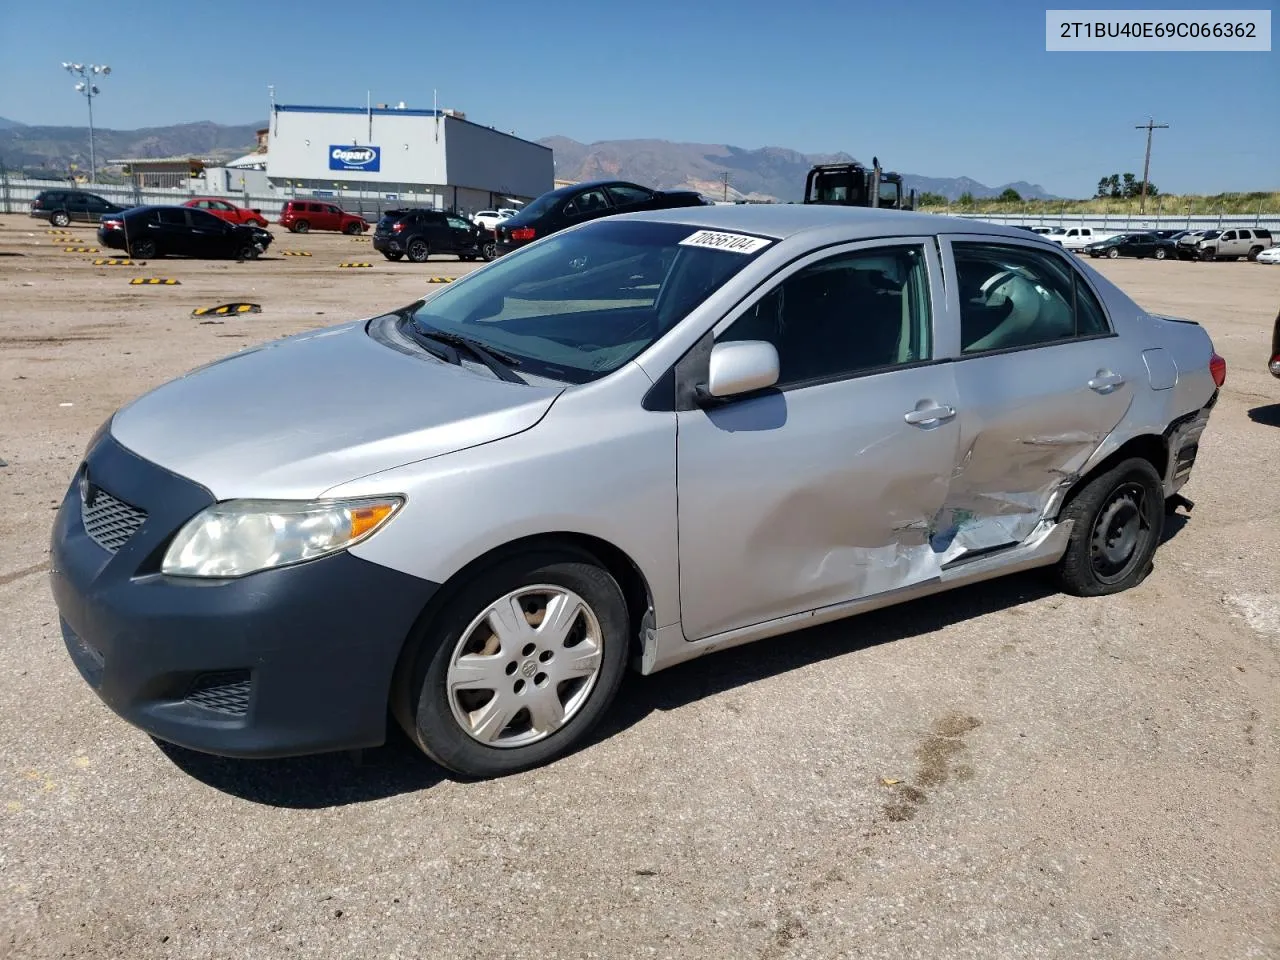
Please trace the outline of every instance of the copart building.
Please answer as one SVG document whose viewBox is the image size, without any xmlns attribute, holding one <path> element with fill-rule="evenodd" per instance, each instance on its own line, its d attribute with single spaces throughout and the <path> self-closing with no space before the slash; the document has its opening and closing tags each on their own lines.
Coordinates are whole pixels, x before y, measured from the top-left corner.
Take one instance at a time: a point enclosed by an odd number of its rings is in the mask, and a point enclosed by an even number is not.
<svg viewBox="0 0 1280 960">
<path fill-rule="evenodd" d="M 408 109 L 403 106 L 333 107 L 274 104 L 270 119 L 265 171 L 274 191 L 297 196 L 362 197 L 384 201 L 406 201 L 467 214 L 528 201 L 553 188 L 554 168 L 551 148 L 467 120 L 458 110 Z"/>
</svg>

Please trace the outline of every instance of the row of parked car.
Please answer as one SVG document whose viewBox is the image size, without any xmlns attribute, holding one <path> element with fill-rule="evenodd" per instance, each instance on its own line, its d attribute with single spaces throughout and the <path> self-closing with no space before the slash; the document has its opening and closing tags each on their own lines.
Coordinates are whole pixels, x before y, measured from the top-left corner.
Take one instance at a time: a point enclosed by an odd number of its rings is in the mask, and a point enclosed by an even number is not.
<svg viewBox="0 0 1280 960">
<path fill-rule="evenodd" d="M 1271 232 L 1263 228 L 1176 230 L 1157 230 L 1111 233 L 1088 227 L 1039 226 L 1026 228 L 1069 249 L 1097 258 L 1134 257 L 1138 258 L 1198 260 L 1234 260 L 1242 257 L 1264 263 L 1280 263 L 1280 247 L 1276 246 Z"/>
</svg>

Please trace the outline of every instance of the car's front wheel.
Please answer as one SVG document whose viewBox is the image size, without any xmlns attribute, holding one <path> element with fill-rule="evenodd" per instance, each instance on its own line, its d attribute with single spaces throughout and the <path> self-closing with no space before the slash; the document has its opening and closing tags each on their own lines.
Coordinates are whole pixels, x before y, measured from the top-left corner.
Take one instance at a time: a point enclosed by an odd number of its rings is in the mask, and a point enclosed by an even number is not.
<svg viewBox="0 0 1280 960">
<path fill-rule="evenodd" d="M 70 216 L 64 211 L 56 211 L 51 217 L 51 222 L 53 226 L 62 228 L 70 225 Z"/>
<path fill-rule="evenodd" d="M 343 232 L 347 235 L 355 235 L 360 234 L 364 231 L 362 227 L 359 223 L 353 222 L 347 225 Z"/>
<path fill-rule="evenodd" d="M 1058 578 L 1067 592 L 1080 596 L 1099 596 L 1123 591 L 1139 584 L 1151 570 L 1152 559 L 1162 534 L 1165 512 L 1162 481 L 1152 464 L 1143 458 L 1130 458 L 1088 481 L 1061 511 L 1059 521 L 1074 520 L 1068 547 L 1058 566 Z"/>
<path fill-rule="evenodd" d="M 243 242 L 238 249 L 237 259 L 242 260 L 254 260 L 258 258 L 261 252 L 255 243 L 249 242 Z"/>
<path fill-rule="evenodd" d="M 586 556 L 560 551 L 531 553 L 504 561 L 473 578 L 426 627 L 407 652 L 395 712 L 403 728 L 429 757 L 464 777 L 492 777 L 518 772 L 559 758 L 583 741 L 614 698 L 626 666 L 629 618 L 623 592 L 613 577 Z"/>
<path fill-rule="evenodd" d="M 1117 248 L 1111 248 L 1107 253 L 1107 258 L 1114 259 L 1119 257 L 1119 252 Z"/>
</svg>

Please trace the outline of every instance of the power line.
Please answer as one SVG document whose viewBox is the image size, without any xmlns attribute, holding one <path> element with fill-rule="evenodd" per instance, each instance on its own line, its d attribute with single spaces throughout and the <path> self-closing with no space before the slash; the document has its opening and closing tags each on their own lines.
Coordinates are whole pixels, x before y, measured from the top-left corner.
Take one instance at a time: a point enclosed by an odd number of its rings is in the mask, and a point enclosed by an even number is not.
<svg viewBox="0 0 1280 960">
<path fill-rule="evenodd" d="M 1144 162 L 1144 167 L 1141 190 L 1140 213 L 1145 213 L 1145 202 L 1148 191 L 1148 181 L 1153 129 L 1168 129 L 1170 124 L 1157 124 L 1149 117 L 1147 124 L 1135 125 L 1135 129 L 1147 129 L 1147 135 L 1146 152 Z"/>
</svg>

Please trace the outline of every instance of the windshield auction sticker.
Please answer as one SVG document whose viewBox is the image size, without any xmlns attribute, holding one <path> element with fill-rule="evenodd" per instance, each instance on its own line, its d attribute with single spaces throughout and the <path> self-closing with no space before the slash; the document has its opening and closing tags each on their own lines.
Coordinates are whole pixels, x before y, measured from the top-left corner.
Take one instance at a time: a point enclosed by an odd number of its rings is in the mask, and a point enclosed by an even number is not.
<svg viewBox="0 0 1280 960">
<path fill-rule="evenodd" d="M 680 241 L 680 245 L 692 246 L 746 254 L 751 254 L 773 242 L 768 239 L 733 233 L 701 230 Z"/>
<path fill-rule="evenodd" d="M 1046 51 L 1200 51 L 1271 52 L 1271 10 L 1050 10 L 1046 11 Z"/>
</svg>

